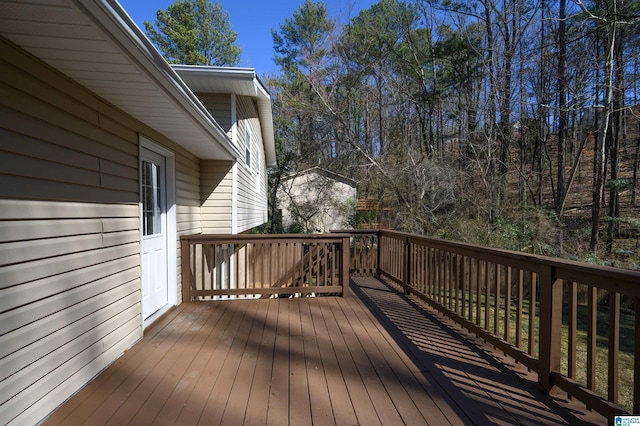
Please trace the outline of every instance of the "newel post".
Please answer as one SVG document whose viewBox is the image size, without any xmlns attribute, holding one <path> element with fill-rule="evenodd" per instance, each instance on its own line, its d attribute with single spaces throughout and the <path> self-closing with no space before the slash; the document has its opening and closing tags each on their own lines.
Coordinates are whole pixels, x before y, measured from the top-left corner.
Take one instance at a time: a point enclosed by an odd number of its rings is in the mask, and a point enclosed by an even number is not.
<svg viewBox="0 0 640 426">
<path fill-rule="evenodd" d="M 184 237 L 181 241 L 181 270 L 182 292 L 182 301 L 183 303 L 191 301 L 190 293 L 191 287 L 191 274 L 190 265 L 191 261 L 190 257 L 190 247 L 189 240 Z"/>
<path fill-rule="evenodd" d="M 538 385 L 544 392 L 551 393 L 554 391 L 555 386 L 552 379 L 552 372 L 560 372 L 561 354 L 561 346 L 562 306 L 562 281 L 555 276 L 555 269 L 551 266 L 544 265 L 539 274 L 539 301 L 540 305 L 539 309 L 540 313 L 539 330 L 539 352 L 540 368 L 538 372 Z"/>
<path fill-rule="evenodd" d="M 405 253 L 404 260 L 405 260 L 404 264 L 403 283 L 404 293 L 409 295 L 409 289 L 411 282 L 410 278 L 411 268 L 411 245 L 409 239 L 409 237 L 405 237 Z"/>
<path fill-rule="evenodd" d="M 350 278 L 349 274 L 350 268 L 350 236 L 346 236 L 342 238 L 342 254 L 341 277 L 342 293 L 342 297 L 347 297 L 349 293 L 349 286 Z"/>
</svg>

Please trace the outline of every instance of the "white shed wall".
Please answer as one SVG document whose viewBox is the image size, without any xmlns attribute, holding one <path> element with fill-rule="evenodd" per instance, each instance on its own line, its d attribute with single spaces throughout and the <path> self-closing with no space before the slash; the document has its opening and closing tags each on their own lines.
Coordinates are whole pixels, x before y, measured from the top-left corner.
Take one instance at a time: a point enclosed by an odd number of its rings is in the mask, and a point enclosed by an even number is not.
<svg viewBox="0 0 640 426">
<path fill-rule="evenodd" d="M 333 230 L 345 229 L 347 221 L 354 210 L 357 198 L 355 185 L 351 185 L 314 172 L 310 172 L 292 177 L 283 181 L 278 194 L 279 205 L 282 211 L 282 218 L 285 229 L 297 223 L 307 227 L 309 232 L 320 233 L 327 233 Z M 310 219 L 307 224 L 296 212 L 308 212 Z"/>
</svg>

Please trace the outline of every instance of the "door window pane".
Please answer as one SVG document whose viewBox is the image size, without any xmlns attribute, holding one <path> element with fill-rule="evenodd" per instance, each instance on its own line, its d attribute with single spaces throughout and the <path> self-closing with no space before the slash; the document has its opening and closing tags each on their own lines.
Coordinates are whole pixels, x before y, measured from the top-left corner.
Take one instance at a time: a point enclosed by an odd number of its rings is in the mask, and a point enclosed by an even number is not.
<svg viewBox="0 0 640 426">
<path fill-rule="evenodd" d="M 143 159 L 142 164 L 142 206 L 143 236 L 158 234 L 162 233 L 161 224 L 161 190 L 159 182 L 159 166 Z"/>
</svg>

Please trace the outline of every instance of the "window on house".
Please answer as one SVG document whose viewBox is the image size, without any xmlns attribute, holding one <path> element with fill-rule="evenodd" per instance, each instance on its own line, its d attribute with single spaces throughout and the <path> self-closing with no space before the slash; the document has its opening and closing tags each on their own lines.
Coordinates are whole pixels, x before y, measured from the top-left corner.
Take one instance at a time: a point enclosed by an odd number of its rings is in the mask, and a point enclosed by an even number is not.
<svg viewBox="0 0 640 426">
<path fill-rule="evenodd" d="M 251 159 L 252 143 L 251 132 L 249 128 L 247 128 L 246 131 L 246 135 L 245 139 L 246 145 L 246 154 L 245 163 L 248 168 L 251 168 Z"/>
<path fill-rule="evenodd" d="M 161 224 L 162 205 L 160 181 L 160 167 L 152 162 L 144 160 L 142 162 L 142 180 L 141 184 L 142 188 L 142 224 L 144 236 L 153 235 L 162 233 Z"/>
</svg>

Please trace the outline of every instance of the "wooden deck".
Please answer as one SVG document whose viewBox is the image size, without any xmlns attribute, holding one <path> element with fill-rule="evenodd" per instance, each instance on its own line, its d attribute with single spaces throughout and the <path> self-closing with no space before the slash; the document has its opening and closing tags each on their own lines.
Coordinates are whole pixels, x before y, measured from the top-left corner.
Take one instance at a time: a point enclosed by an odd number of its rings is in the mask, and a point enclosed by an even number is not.
<svg viewBox="0 0 640 426">
<path fill-rule="evenodd" d="M 415 301 L 404 297 L 380 281 L 368 278 L 353 278 L 350 298 L 332 297 L 204 302 L 185 303 L 173 310 L 146 331 L 143 339 L 48 418 L 44 424 L 114 424 L 207 424 L 338 425 L 546 424 L 606 424 L 605 419 L 566 399 L 549 397 L 537 390 L 535 382 L 525 370 L 481 341 L 468 335 Z"/>
</svg>

